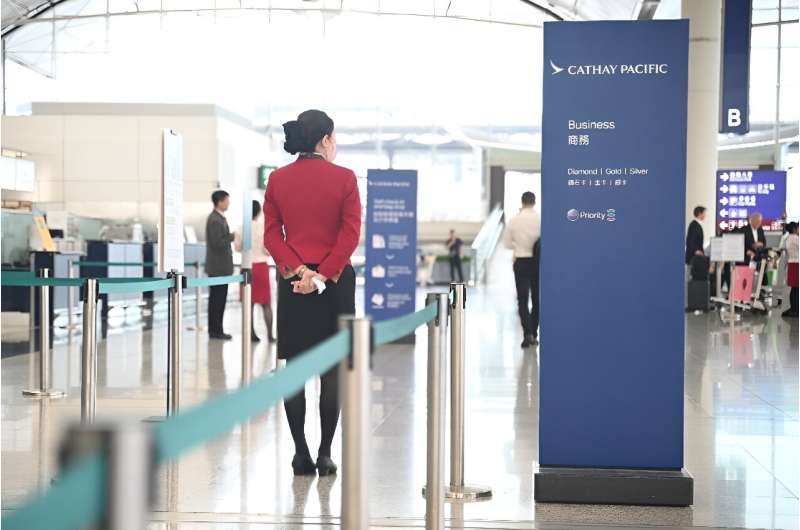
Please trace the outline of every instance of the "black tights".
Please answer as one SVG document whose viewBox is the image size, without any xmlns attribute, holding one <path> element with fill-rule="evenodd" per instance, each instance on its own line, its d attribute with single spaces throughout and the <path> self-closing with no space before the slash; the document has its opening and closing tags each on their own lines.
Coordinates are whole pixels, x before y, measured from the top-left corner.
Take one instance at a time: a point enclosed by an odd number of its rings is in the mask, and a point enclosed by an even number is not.
<svg viewBox="0 0 800 530">
<path fill-rule="evenodd" d="M 321 376 L 321 389 L 319 402 L 321 429 L 321 439 L 318 454 L 320 456 L 330 456 L 332 441 L 335 433 L 339 415 L 338 374 L 338 367 L 335 366 Z M 296 454 L 310 457 L 310 452 L 306 440 L 304 430 L 306 407 L 305 391 L 303 390 L 283 402 L 295 447 Z"/>
</svg>

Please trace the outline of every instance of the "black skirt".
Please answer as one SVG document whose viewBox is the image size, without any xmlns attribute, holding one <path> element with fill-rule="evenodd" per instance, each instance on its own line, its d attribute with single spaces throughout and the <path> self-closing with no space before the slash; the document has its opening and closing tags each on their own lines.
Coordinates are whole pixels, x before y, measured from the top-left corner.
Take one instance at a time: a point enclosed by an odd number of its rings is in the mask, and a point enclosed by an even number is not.
<svg viewBox="0 0 800 530">
<path fill-rule="evenodd" d="M 279 275 L 278 282 L 277 317 L 277 328 L 278 340 L 277 344 L 278 358 L 288 360 L 335 334 L 339 331 L 338 319 L 342 315 L 355 314 L 355 272 L 349 264 L 343 269 L 338 282 L 328 281 L 324 293 L 298 294 L 293 292 L 292 282 L 298 278 L 286 279 Z M 316 270 L 316 265 L 307 265 L 311 270 Z"/>
</svg>

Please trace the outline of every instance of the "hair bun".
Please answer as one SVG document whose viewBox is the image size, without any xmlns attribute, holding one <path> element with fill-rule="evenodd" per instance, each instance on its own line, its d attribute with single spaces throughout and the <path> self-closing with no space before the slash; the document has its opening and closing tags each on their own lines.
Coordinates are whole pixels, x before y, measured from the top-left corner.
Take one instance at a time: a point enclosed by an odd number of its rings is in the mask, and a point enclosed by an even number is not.
<svg viewBox="0 0 800 530">
<path fill-rule="evenodd" d="M 302 133 L 300 125 L 297 120 L 292 120 L 283 124 L 284 133 L 285 135 L 284 150 L 293 155 L 303 150 L 303 144 Z"/>
</svg>

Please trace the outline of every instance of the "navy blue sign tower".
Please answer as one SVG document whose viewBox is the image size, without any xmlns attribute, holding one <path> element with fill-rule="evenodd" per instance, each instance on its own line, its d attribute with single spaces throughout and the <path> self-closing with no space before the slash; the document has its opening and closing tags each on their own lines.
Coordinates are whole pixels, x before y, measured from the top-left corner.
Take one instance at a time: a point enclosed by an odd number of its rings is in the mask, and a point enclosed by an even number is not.
<svg viewBox="0 0 800 530">
<path fill-rule="evenodd" d="M 539 470 L 536 476 L 536 501 L 691 505 L 692 479 L 683 472 L 684 249 L 688 36 L 688 20 L 638 22 L 552 22 L 544 26 L 541 308 Z"/>
<path fill-rule="evenodd" d="M 720 111 L 720 133 L 746 134 L 749 130 L 749 76 L 752 10 L 752 0 L 725 0 L 723 12 Z"/>
<path fill-rule="evenodd" d="M 416 278 L 417 196 L 417 170 L 368 170 L 366 239 L 365 304 L 366 313 L 375 321 L 393 318 L 413 312 L 415 307 Z"/>
</svg>

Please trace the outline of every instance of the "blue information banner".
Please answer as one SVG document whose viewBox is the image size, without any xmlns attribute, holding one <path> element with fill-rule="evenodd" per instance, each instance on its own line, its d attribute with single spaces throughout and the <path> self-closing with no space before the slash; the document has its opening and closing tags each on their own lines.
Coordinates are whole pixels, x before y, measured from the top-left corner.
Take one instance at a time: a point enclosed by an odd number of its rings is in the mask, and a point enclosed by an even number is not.
<svg viewBox="0 0 800 530">
<path fill-rule="evenodd" d="M 765 230 L 783 230 L 782 216 L 786 211 L 786 181 L 787 175 L 785 171 L 756 170 L 728 170 L 717 170 L 717 203 L 716 217 L 719 230 L 723 232 L 736 230 L 746 225 L 751 214 L 756 212 L 761 213 L 763 218 L 762 225 Z"/>
<path fill-rule="evenodd" d="M 545 22 L 544 29 L 541 297 L 539 461 L 544 466 L 678 469 L 683 466 L 684 300 L 684 256 L 688 35 L 689 25 L 687 20 L 647 21 Z"/>
<path fill-rule="evenodd" d="M 416 278 L 417 212 L 417 170 L 374 170 L 368 170 L 367 183 L 365 298 L 365 311 L 375 322 L 415 312 Z"/>
<path fill-rule="evenodd" d="M 749 130 L 749 78 L 752 4 L 752 0 L 725 0 L 723 10 L 720 113 L 720 133 L 746 134 Z"/>
</svg>

